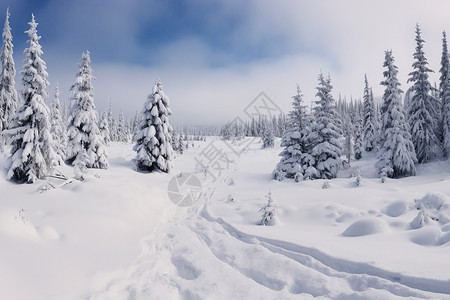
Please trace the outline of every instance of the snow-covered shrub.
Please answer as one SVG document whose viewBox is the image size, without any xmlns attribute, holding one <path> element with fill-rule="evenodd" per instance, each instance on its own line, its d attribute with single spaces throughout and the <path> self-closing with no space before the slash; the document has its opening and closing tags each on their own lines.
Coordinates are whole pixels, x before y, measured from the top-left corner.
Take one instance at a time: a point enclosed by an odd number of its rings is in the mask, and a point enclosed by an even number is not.
<svg viewBox="0 0 450 300">
<path fill-rule="evenodd" d="M 424 209 L 420 210 L 418 214 L 411 223 L 411 227 L 415 229 L 417 229 L 422 227 L 426 224 L 430 224 L 431 223 L 431 219 Z"/>
</svg>

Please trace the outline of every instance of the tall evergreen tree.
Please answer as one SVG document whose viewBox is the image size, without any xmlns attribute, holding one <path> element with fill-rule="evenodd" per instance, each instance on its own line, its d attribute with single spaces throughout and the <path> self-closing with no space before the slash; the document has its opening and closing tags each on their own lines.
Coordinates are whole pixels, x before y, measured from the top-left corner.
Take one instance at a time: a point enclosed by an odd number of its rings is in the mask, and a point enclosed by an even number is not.
<svg viewBox="0 0 450 300">
<path fill-rule="evenodd" d="M 56 85 L 54 98 L 51 104 L 51 133 L 54 143 L 54 149 L 57 155 L 57 162 L 60 166 L 63 164 L 65 157 L 65 153 L 67 138 L 63 119 L 62 118 L 60 110 L 59 89 L 58 85 Z"/>
<path fill-rule="evenodd" d="M 105 146 L 109 146 L 110 144 L 110 133 L 108 121 L 108 116 L 106 112 L 102 114 L 101 120 L 99 126 L 99 128 L 100 134 L 103 139 L 103 142 Z"/>
<path fill-rule="evenodd" d="M 265 121 L 264 126 L 262 141 L 262 148 L 269 148 L 267 147 L 273 148 L 274 146 L 274 138 L 273 125 L 270 119 L 266 119 L 266 123 Z"/>
<path fill-rule="evenodd" d="M 397 177 L 402 176 L 415 175 L 415 167 L 416 157 L 413 144 L 411 140 L 410 129 L 405 117 L 405 112 L 402 104 L 400 84 L 397 78 L 398 69 L 394 62 L 394 58 L 391 51 L 385 51 L 385 63 L 382 65 L 388 69 L 383 73 L 385 80 L 380 83 L 386 87 L 383 96 L 383 105 L 382 124 L 383 132 L 381 140 L 382 145 L 378 153 L 378 161 L 376 164 L 382 178 L 387 177 Z"/>
<path fill-rule="evenodd" d="M 50 83 L 47 80 L 48 75 L 46 71 L 46 65 L 40 56 L 43 54 L 36 28 L 38 24 L 35 21 L 34 15 L 32 15 L 32 19 L 29 23 L 30 29 L 26 32 L 29 37 L 29 47 L 24 52 L 26 57 L 24 61 L 24 66 L 22 72 L 23 78 L 23 104 L 18 110 L 10 124 L 9 128 L 6 132 L 8 139 L 12 144 L 10 163 L 7 178 L 20 182 L 25 182 L 32 183 L 49 175 L 56 162 L 56 155 L 53 148 L 53 140 L 50 131 L 50 111 L 45 102 L 47 95 L 46 89 Z"/>
<path fill-rule="evenodd" d="M 365 151 L 371 151 L 375 148 L 376 144 L 376 128 L 375 109 L 373 95 L 369 86 L 367 78 L 367 75 L 365 75 L 364 82 L 365 82 L 363 98 L 364 110 L 364 122 L 363 126 L 365 147 Z"/>
<path fill-rule="evenodd" d="M 314 166 L 318 173 L 316 177 L 327 179 L 335 178 L 342 164 L 341 156 L 342 152 L 342 146 L 339 140 L 342 134 L 342 124 L 336 110 L 335 101 L 331 94 L 332 86 L 330 76 L 326 80 L 321 73 L 318 78 L 319 82 L 317 89 L 316 97 L 318 97 L 314 111 L 315 122 L 312 128 L 309 139 L 312 146 L 311 154 L 314 159 Z"/>
<path fill-rule="evenodd" d="M 13 48 L 11 30 L 9 23 L 9 9 L 7 9 L 6 18 L 2 35 L 3 43 L 0 52 L 0 61 L 1 65 L 0 76 L 0 133 L 7 128 L 19 104 L 19 96 L 15 88 L 15 80 L 14 80 L 16 72 L 13 57 Z"/>
<path fill-rule="evenodd" d="M 82 54 L 81 61 L 79 65 L 80 69 L 76 75 L 76 79 L 71 88 L 71 107 L 68 130 L 68 142 L 66 162 L 80 168 L 84 167 L 105 169 L 109 168 L 104 140 L 100 134 L 98 126 L 98 115 L 94 103 L 94 90 L 92 84 L 94 78 L 90 65 L 91 59 L 88 51 Z"/>
<path fill-rule="evenodd" d="M 169 122 L 169 117 L 171 113 L 169 106 L 169 97 L 165 95 L 162 89 L 162 83 L 157 80 L 153 89 L 147 100 L 141 113 L 141 122 L 139 127 L 139 131 L 137 135 L 137 142 L 133 149 L 137 152 L 136 163 L 138 170 L 143 171 L 150 171 L 159 170 L 165 172 L 170 172 L 172 168 L 173 152 L 171 142 L 172 128 Z"/>
<path fill-rule="evenodd" d="M 431 85 L 428 79 L 428 73 L 433 71 L 427 67 L 428 63 L 423 50 L 424 41 L 421 37 L 420 27 L 416 24 L 416 51 L 413 56 L 415 60 L 413 64 L 414 71 L 409 74 L 408 82 L 413 82 L 411 89 L 413 95 L 409 101 L 409 106 L 407 110 L 408 114 L 408 120 L 411 130 L 412 139 L 417 157 L 419 163 L 423 163 L 428 161 L 438 153 L 440 142 L 436 134 L 438 130 L 438 117 L 439 109 L 434 98 L 431 94 Z"/>
<path fill-rule="evenodd" d="M 440 97 L 442 105 L 442 126 L 443 148 L 445 157 L 450 157 L 450 65 L 448 48 L 447 43 L 446 33 L 444 30 L 442 41 L 442 50 L 441 65 L 440 74 L 441 72 L 439 89 L 440 91 Z"/>
<path fill-rule="evenodd" d="M 351 158 L 351 157 L 354 153 L 353 140 L 354 130 L 351 122 L 349 117 L 347 116 L 345 117 L 344 126 L 344 134 L 345 140 L 344 144 L 343 151 L 346 157 L 348 166 L 350 166 Z"/>
<path fill-rule="evenodd" d="M 355 120 L 354 139 L 354 156 L 356 160 L 358 160 L 362 158 L 362 153 L 364 149 L 363 142 L 362 124 L 362 120 L 359 114 L 358 113 Z"/>
<path fill-rule="evenodd" d="M 304 172 L 302 156 L 306 151 L 305 139 L 307 134 L 306 107 L 303 103 L 303 96 L 299 86 L 297 84 L 297 94 L 293 96 L 292 109 L 288 115 L 288 126 L 286 131 L 282 138 L 281 145 L 285 149 L 280 153 L 281 159 L 273 173 L 274 179 L 281 180 L 285 178 L 293 178 L 298 181 L 303 178 Z"/>
</svg>

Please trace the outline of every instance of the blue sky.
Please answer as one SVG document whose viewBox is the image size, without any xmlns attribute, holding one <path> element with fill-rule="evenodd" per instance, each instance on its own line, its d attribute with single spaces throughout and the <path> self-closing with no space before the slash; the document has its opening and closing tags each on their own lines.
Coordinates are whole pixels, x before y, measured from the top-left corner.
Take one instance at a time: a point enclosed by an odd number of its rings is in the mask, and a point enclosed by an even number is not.
<svg viewBox="0 0 450 300">
<path fill-rule="evenodd" d="M 256 1 L 217 1 L 199 0 L 187 1 L 111 0 L 107 1 L 89 0 L 66 1 L 56 0 L 2 0 L 0 8 L 0 21 L 3 26 L 6 7 L 10 9 L 17 72 L 22 68 L 23 50 L 26 46 L 28 23 L 33 12 L 36 19 L 51 83 L 48 92 L 52 98 L 55 82 L 59 82 L 62 100 L 66 100 L 77 69 L 77 64 L 83 51 L 90 50 L 96 80 L 94 84 L 97 108 L 104 111 L 111 102 L 115 111 L 122 109 L 129 115 L 140 110 L 156 79 L 160 78 L 164 84 L 164 89 L 171 99 L 174 120 L 182 124 L 219 123 L 242 114 L 242 109 L 263 90 L 285 111 L 289 110 L 291 99 L 298 83 L 304 92 L 307 104 L 314 99 L 317 74 L 322 70 L 332 76 L 335 98 L 340 93 L 348 97 L 361 98 L 365 72 L 377 96 L 383 91 L 379 83 L 382 79 L 384 50 L 392 49 L 397 61 L 404 91 L 408 87 L 406 80 L 411 67 L 414 44 L 414 25 L 419 21 L 426 41 L 425 50 L 432 69 L 438 71 L 441 49 L 440 41 L 442 30 L 450 30 L 450 21 L 446 14 L 450 8 L 448 0 L 436 1 L 425 7 L 422 1 L 409 0 L 389 1 L 328 0 L 318 1 Z M 19 71 L 16 80 L 19 86 L 21 81 Z"/>
</svg>

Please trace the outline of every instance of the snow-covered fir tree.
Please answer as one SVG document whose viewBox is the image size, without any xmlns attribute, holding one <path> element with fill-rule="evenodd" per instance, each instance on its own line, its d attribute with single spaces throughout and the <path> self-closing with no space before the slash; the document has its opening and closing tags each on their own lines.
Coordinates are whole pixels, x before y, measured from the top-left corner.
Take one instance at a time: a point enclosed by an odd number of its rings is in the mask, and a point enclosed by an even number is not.
<svg viewBox="0 0 450 300">
<path fill-rule="evenodd" d="M 261 223 L 261 225 L 268 226 L 276 225 L 279 223 L 277 215 L 277 207 L 274 202 L 272 196 L 272 194 L 269 190 L 269 193 L 265 196 L 267 199 L 267 204 L 262 207 L 258 212 L 262 212 Z"/>
<path fill-rule="evenodd" d="M 2 131 L 8 128 L 9 123 L 14 115 L 19 104 L 19 96 L 15 88 L 15 73 L 16 75 L 15 64 L 13 58 L 13 48 L 11 30 L 9 23 L 9 9 L 7 9 L 6 18 L 2 35 L 3 44 L 0 50 L 0 61 L 1 65 L 0 76 L 0 136 Z"/>
<path fill-rule="evenodd" d="M 382 178 L 387 177 L 393 178 L 403 176 L 415 175 L 415 162 L 417 161 L 413 144 L 411 140 L 410 129 L 405 117 L 405 112 L 402 104 L 400 84 L 397 78 L 398 69 L 394 62 L 394 58 L 391 51 L 386 51 L 385 56 L 385 61 L 383 65 L 387 69 L 383 73 L 385 80 L 380 83 L 386 87 L 383 96 L 383 109 L 382 122 L 383 134 L 381 140 L 382 144 L 378 154 L 378 161 L 376 165 Z"/>
<path fill-rule="evenodd" d="M 178 143 L 177 147 L 178 151 L 180 154 L 184 154 L 185 146 L 183 134 L 181 133 L 178 137 Z"/>
<path fill-rule="evenodd" d="M 103 139 L 103 142 L 105 146 L 109 146 L 111 141 L 110 138 L 110 133 L 108 121 L 108 117 L 107 113 L 103 113 L 101 120 L 99 124 L 99 128 L 100 134 Z"/>
<path fill-rule="evenodd" d="M 116 129 L 114 115 L 112 109 L 112 105 L 110 101 L 110 103 L 107 117 L 108 123 L 108 125 L 110 133 L 110 140 L 114 142 L 117 141 L 117 131 Z"/>
<path fill-rule="evenodd" d="M 128 136 L 129 136 L 128 132 L 127 123 L 124 116 L 123 111 L 124 110 L 121 110 L 117 124 L 116 128 L 117 132 L 117 140 L 120 142 L 128 142 L 129 140 Z"/>
<path fill-rule="evenodd" d="M 26 56 L 22 72 L 23 87 L 23 103 L 17 111 L 6 132 L 7 137 L 11 144 L 11 155 L 7 178 L 20 182 L 25 182 L 32 183 L 50 174 L 57 160 L 53 141 L 50 130 L 51 126 L 50 121 L 50 110 L 45 103 L 45 99 L 48 95 L 46 89 L 49 84 L 47 78 L 46 65 L 41 56 L 43 52 L 39 42 L 40 36 L 37 35 L 37 24 L 35 21 L 34 15 L 32 15 L 32 20 L 29 22 L 30 28 L 27 32 L 29 38 L 28 42 L 29 46 L 24 52 Z"/>
<path fill-rule="evenodd" d="M 288 115 L 288 127 L 282 138 L 281 145 L 285 149 L 280 153 L 281 159 L 274 170 L 273 175 L 274 179 L 278 180 L 282 180 L 285 178 L 295 178 L 297 181 L 303 178 L 304 171 L 303 166 L 303 160 L 302 156 L 306 151 L 305 138 L 307 133 L 306 107 L 303 103 L 302 93 L 299 86 L 297 84 L 297 94 L 293 96 L 292 109 Z"/>
<path fill-rule="evenodd" d="M 169 115 L 171 115 L 171 111 L 169 107 L 169 99 L 162 90 L 162 85 L 161 81 L 157 80 L 152 92 L 148 97 L 141 114 L 141 122 L 139 127 L 139 131 L 137 135 L 137 142 L 133 149 L 137 152 L 136 163 L 138 170 L 143 171 L 150 171 L 159 170 L 165 172 L 170 172 L 172 168 L 173 152 L 171 142 L 172 132 L 172 128 L 169 122 Z"/>
<path fill-rule="evenodd" d="M 55 90 L 54 98 L 51 104 L 51 133 L 54 143 L 54 149 L 57 155 L 57 162 L 60 166 L 63 164 L 66 154 L 65 152 L 66 150 L 67 137 L 63 119 L 61 115 L 60 108 L 59 94 L 60 94 L 59 88 L 57 83 Z"/>
<path fill-rule="evenodd" d="M 363 140 L 362 125 L 362 121 L 359 115 L 358 115 L 355 120 L 354 137 L 354 156 L 356 160 L 358 160 L 362 158 L 362 153 L 364 150 Z"/>
<path fill-rule="evenodd" d="M 441 75 L 440 78 L 440 97 L 442 105 L 442 127 L 443 147 L 445 157 L 450 157 L 450 65 L 448 48 L 446 34 L 444 30 L 442 41 L 442 48 L 441 67 L 440 71 Z"/>
<path fill-rule="evenodd" d="M 376 142 L 376 126 L 375 109 L 373 95 L 371 92 L 367 78 L 367 75 L 365 75 L 364 82 L 365 83 L 364 90 L 363 98 L 364 110 L 364 123 L 363 125 L 364 133 L 365 151 L 371 151 L 375 148 Z"/>
<path fill-rule="evenodd" d="M 179 137 L 178 130 L 174 129 L 172 133 L 172 140 L 171 138 L 172 147 L 173 151 L 178 152 L 178 145 Z"/>
<path fill-rule="evenodd" d="M 347 115 L 344 122 L 344 134 L 345 140 L 343 150 L 345 156 L 347 161 L 348 166 L 350 166 L 351 158 L 354 152 L 353 147 L 353 137 L 354 133 L 353 132 L 354 130 L 350 119 Z"/>
<path fill-rule="evenodd" d="M 81 61 L 79 65 L 80 68 L 76 75 L 76 79 L 71 88 L 71 94 L 70 96 L 71 106 L 68 129 L 68 143 L 66 159 L 67 163 L 74 165 L 78 163 L 86 163 L 86 168 L 96 168 L 105 169 L 109 168 L 106 149 L 103 138 L 100 134 L 98 126 L 98 115 L 94 103 L 94 90 L 92 84 L 93 78 L 89 51 L 86 52 L 82 54 Z"/>
<path fill-rule="evenodd" d="M 420 27 L 416 24 L 416 50 L 413 56 L 416 61 L 412 64 L 414 71 L 410 73 L 410 77 L 407 81 L 413 83 L 411 90 L 412 96 L 409 101 L 409 105 L 407 109 L 409 126 L 410 126 L 412 139 L 419 164 L 426 162 L 438 154 L 440 142 L 436 134 L 438 127 L 438 110 L 440 109 L 437 105 L 436 100 L 431 94 L 431 85 L 428 79 L 428 73 L 433 71 L 427 67 L 428 63 L 423 50 L 424 41 L 421 37 Z"/>
<path fill-rule="evenodd" d="M 335 101 L 331 94 L 332 87 L 330 77 L 325 79 L 322 73 L 318 76 L 319 83 L 317 90 L 316 97 L 318 97 L 314 111 L 315 122 L 312 127 L 311 133 L 308 139 L 312 147 L 311 155 L 314 160 L 314 167 L 317 172 L 315 177 L 327 179 L 335 178 L 342 164 L 341 156 L 342 152 L 342 146 L 339 140 L 341 137 L 341 122 L 336 109 Z"/>
<path fill-rule="evenodd" d="M 262 148 L 273 148 L 274 146 L 274 134 L 272 125 L 270 120 L 266 120 L 265 124 L 264 125 L 264 130 L 262 140 Z"/>
</svg>

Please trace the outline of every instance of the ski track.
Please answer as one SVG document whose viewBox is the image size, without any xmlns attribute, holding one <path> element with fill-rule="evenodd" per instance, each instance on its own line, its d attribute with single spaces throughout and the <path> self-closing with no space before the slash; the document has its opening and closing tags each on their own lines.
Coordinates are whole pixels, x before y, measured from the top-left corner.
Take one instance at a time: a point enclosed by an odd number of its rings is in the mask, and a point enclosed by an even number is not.
<svg viewBox="0 0 450 300">
<path fill-rule="evenodd" d="M 203 199 L 188 209 L 171 208 L 169 221 L 159 225 L 151 236 L 142 241 L 144 252 L 129 269 L 109 281 L 101 292 L 90 296 L 89 299 L 305 299 L 309 298 L 330 299 L 394 299 L 398 298 L 419 299 L 450 299 L 450 281 L 437 280 L 408 276 L 378 268 L 371 265 L 332 257 L 318 250 L 292 243 L 243 233 L 219 217 L 215 217 L 209 212 L 208 205 L 216 189 L 210 187 L 203 195 Z"/>
</svg>

